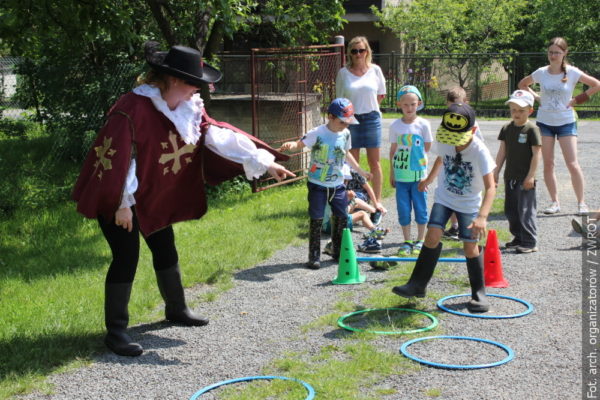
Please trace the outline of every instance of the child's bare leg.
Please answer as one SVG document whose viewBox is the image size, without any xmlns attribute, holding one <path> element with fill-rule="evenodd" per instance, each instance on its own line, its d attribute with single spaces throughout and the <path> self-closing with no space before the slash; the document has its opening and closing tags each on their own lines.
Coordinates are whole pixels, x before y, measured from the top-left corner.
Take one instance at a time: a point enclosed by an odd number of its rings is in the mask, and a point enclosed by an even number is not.
<svg viewBox="0 0 600 400">
<path fill-rule="evenodd" d="M 476 242 L 463 242 L 463 246 L 464 252 L 466 258 L 473 258 L 478 257 L 480 252 L 479 250 L 478 243 Z"/>
<path fill-rule="evenodd" d="M 411 240 L 411 225 L 409 224 L 410 225 L 401 226 L 405 242 Z"/>
<path fill-rule="evenodd" d="M 429 227 L 426 232 L 424 245 L 427 247 L 432 248 L 436 248 L 440 242 L 442 237 L 443 231 L 441 228 L 433 227 Z"/>
<path fill-rule="evenodd" d="M 370 230 L 373 230 L 375 227 L 370 218 L 369 214 L 365 211 L 360 210 L 352 214 L 351 213 L 353 222 L 354 223 L 356 224 L 360 222 L 365 227 Z"/>
<path fill-rule="evenodd" d="M 426 224 L 417 224 L 417 240 L 419 241 L 423 241 L 425 236 L 426 228 Z"/>
<path fill-rule="evenodd" d="M 369 212 L 369 213 L 373 213 L 377 211 L 377 209 L 366 202 L 358 198 L 355 198 L 355 207 Z"/>
</svg>

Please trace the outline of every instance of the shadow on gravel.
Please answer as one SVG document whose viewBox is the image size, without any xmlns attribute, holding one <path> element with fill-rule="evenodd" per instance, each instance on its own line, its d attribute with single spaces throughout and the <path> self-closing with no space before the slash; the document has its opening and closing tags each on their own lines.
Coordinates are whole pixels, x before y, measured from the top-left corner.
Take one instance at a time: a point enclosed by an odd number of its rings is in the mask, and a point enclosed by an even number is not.
<svg viewBox="0 0 600 400">
<path fill-rule="evenodd" d="M 300 263 L 266 265 L 259 266 L 234 273 L 234 278 L 241 280 L 259 282 L 263 282 L 273 280 L 270 276 L 293 269 L 304 269 L 308 272 L 312 271 L 304 267 L 304 262 Z M 321 268 L 328 267 L 328 261 L 321 261 Z"/>
</svg>

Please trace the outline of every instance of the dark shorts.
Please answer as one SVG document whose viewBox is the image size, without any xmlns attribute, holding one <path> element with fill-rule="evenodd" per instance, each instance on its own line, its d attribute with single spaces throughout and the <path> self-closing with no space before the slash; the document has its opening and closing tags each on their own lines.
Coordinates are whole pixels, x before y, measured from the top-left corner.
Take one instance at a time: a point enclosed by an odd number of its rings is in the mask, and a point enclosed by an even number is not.
<svg viewBox="0 0 600 400">
<path fill-rule="evenodd" d="M 329 188 L 309 182 L 307 183 L 308 189 L 309 215 L 311 219 L 321 219 L 324 217 L 326 204 L 330 204 L 333 215 L 346 219 L 348 214 L 348 200 L 345 185 L 341 185 L 334 188 Z"/>
<path fill-rule="evenodd" d="M 381 116 L 377 110 L 366 114 L 354 114 L 360 125 L 350 125 L 349 127 L 351 134 L 351 145 L 353 149 L 368 148 L 380 148 L 381 146 L 382 133 Z"/>
</svg>

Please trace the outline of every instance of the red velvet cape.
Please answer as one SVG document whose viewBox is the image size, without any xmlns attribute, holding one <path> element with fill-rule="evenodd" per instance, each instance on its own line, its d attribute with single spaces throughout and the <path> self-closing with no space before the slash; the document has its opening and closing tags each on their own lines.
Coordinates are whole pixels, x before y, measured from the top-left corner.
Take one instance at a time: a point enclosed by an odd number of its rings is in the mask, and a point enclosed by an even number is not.
<svg viewBox="0 0 600 400">
<path fill-rule="evenodd" d="M 171 121 L 156 109 L 149 98 L 131 92 L 122 96 L 110 109 L 105 123 L 88 154 L 74 188 L 72 197 L 77 203 L 77 211 L 89 218 L 104 217 L 110 221 L 119 207 L 132 157 L 136 158 L 136 173 L 138 181 L 138 189 L 134 195 L 136 200 L 136 212 L 141 232 L 146 236 L 176 222 L 199 218 L 205 214 L 207 207 L 204 183 L 215 185 L 244 173 L 242 165 L 223 158 L 210 150 L 204 143 L 203 138 L 210 124 L 231 129 L 250 138 L 258 148 L 263 148 L 275 155 L 276 159 L 286 161 L 289 157 L 278 152 L 260 140 L 226 123 L 215 121 L 205 113 L 201 125 L 202 137 L 196 145 L 186 145 L 180 137 Z"/>
</svg>

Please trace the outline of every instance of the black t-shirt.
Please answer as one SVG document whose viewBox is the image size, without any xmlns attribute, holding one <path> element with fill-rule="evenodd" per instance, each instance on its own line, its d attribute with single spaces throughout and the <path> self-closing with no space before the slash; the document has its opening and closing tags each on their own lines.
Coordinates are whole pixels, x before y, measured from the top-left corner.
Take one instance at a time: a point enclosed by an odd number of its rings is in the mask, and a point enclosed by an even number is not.
<svg viewBox="0 0 600 400">
<path fill-rule="evenodd" d="M 506 155 L 504 177 L 505 180 L 523 180 L 527 175 L 529 171 L 532 157 L 532 146 L 541 146 L 541 136 L 539 128 L 532 122 L 528 121 L 522 126 L 516 126 L 513 120 L 503 126 L 497 139 L 505 142 Z"/>
</svg>

